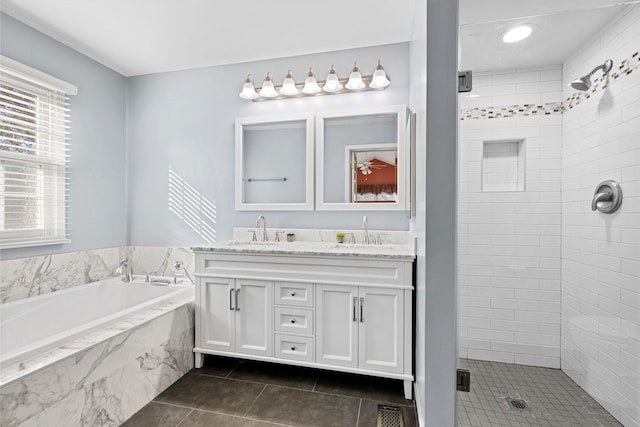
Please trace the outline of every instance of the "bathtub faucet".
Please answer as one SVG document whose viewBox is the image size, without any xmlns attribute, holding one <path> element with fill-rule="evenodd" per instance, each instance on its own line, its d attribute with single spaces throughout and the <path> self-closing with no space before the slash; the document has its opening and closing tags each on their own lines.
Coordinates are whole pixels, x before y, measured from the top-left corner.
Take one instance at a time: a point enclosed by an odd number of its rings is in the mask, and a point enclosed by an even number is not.
<svg viewBox="0 0 640 427">
<path fill-rule="evenodd" d="M 121 261 L 116 271 L 116 274 L 123 274 L 123 276 L 122 280 L 125 282 L 131 282 L 133 279 L 132 268 L 129 263 L 129 259 L 126 259 Z"/>
</svg>

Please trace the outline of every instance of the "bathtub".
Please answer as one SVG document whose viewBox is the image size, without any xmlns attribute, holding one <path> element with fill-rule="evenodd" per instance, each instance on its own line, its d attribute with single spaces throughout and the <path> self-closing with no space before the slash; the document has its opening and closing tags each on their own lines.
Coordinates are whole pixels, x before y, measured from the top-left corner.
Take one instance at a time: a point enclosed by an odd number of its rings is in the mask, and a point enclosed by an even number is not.
<svg viewBox="0 0 640 427">
<path fill-rule="evenodd" d="M 192 286 L 180 285 L 159 286 L 136 280 L 126 283 L 119 278 L 110 279 L 0 305 L 0 367 L 5 367 L 25 360 L 71 341 L 114 322 L 187 293 Z"/>
<path fill-rule="evenodd" d="M 100 425 L 106 412 L 114 423 L 105 425 L 119 425 L 193 367 L 193 342 L 194 286 L 189 283 L 160 286 L 137 280 L 127 283 L 117 277 L 0 305 L 0 426 L 17 426 L 27 421 L 32 425 L 60 425 L 71 426 Z"/>
</svg>

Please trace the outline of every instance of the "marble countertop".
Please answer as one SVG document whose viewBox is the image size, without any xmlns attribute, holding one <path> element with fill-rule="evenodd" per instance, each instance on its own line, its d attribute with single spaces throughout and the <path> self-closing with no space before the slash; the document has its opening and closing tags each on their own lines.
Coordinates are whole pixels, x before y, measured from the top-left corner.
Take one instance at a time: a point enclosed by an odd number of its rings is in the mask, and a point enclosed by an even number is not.
<svg viewBox="0 0 640 427">
<path fill-rule="evenodd" d="M 193 251 L 204 251 L 224 253 L 242 253 L 280 255 L 329 256 L 345 256 L 374 257 L 400 259 L 414 259 L 416 255 L 415 242 L 373 245 L 312 241 L 276 242 L 271 241 L 265 242 L 255 241 L 230 240 L 217 243 L 209 246 L 193 247 Z"/>
</svg>

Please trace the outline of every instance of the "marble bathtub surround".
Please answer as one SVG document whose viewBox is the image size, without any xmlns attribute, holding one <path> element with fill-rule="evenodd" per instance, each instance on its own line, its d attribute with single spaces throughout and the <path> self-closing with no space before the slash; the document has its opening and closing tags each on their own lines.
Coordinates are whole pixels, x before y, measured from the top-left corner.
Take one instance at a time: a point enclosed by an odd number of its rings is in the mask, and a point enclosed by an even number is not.
<svg viewBox="0 0 640 427">
<path fill-rule="evenodd" d="M 174 301 L 168 302 L 64 345 L 59 348 L 15 366 L 4 368 L 0 371 L 0 426 L 42 426 L 119 425 L 183 375 L 193 368 L 194 324 L 193 293 Z"/>
<path fill-rule="evenodd" d="M 69 288 L 96 281 L 105 279 L 113 276 L 120 260 L 127 256 L 125 246 L 94 250 L 0 261 L 0 303 L 4 303 Z"/>
<path fill-rule="evenodd" d="M 82 285 L 115 276 L 115 272 L 121 260 L 130 259 L 134 274 L 150 274 L 156 276 L 174 277 L 177 272 L 173 267 L 174 261 L 181 260 L 191 274 L 194 270 L 194 255 L 188 248 L 147 247 L 137 246 L 123 246 L 93 250 L 0 261 L 0 303 L 4 303 Z"/>
</svg>

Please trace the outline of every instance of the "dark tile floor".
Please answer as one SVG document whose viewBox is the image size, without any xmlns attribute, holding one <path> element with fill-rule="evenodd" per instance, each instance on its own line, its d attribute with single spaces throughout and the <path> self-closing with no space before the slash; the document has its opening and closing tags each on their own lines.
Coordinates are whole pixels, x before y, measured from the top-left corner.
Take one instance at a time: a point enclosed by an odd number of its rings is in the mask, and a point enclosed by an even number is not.
<svg viewBox="0 0 640 427">
<path fill-rule="evenodd" d="M 246 361 L 230 358 L 207 356 L 203 368 L 192 370 L 143 408 L 124 424 L 125 427 L 149 427 L 240 426 L 244 427 L 275 426 L 305 426 L 338 427 L 377 426 L 378 403 L 401 407 L 405 426 L 413 427 L 418 425 L 414 401 L 404 399 L 402 381 L 392 380 L 260 362 Z"/>
</svg>

